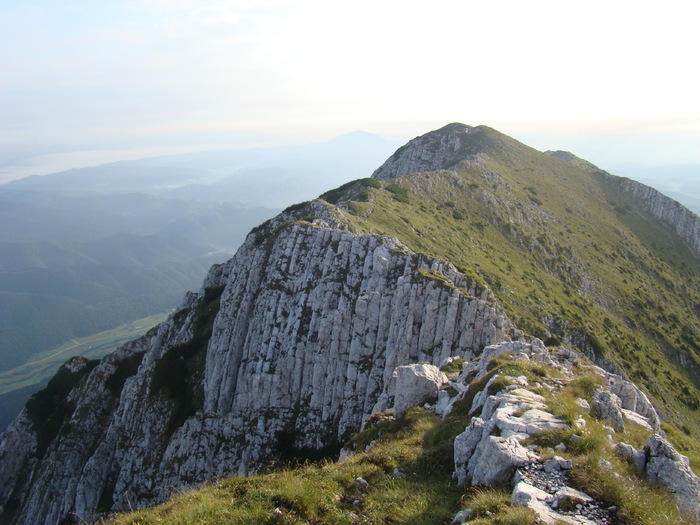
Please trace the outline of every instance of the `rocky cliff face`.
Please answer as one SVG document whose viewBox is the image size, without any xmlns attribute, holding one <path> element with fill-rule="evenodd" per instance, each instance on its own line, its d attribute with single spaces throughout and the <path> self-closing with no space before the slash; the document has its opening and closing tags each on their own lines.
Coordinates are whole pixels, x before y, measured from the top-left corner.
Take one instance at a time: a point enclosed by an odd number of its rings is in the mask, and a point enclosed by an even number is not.
<svg viewBox="0 0 700 525">
<path fill-rule="evenodd" d="M 608 175 L 607 179 L 626 193 L 641 201 L 646 209 L 655 217 L 663 222 L 677 233 L 695 256 L 700 258 L 700 218 L 681 204 L 651 187 L 627 178 Z"/>
<path fill-rule="evenodd" d="M 374 409 L 402 406 L 407 383 L 396 368 L 415 363 L 439 364 L 454 355 L 471 361 L 491 344 L 521 337 L 489 289 L 442 260 L 415 253 L 393 237 L 358 232 L 341 209 L 321 201 L 296 205 L 251 232 L 242 247 L 228 263 L 213 267 L 199 292 L 188 294 L 182 306 L 165 323 L 97 363 L 78 358 L 68 361 L 42 394 L 35 396 L 0 441 L 0 500 L 6 518 L 25 524 L 56 523 L 64 519 L 91 520 L 101 512 L 128 509 L 164 500 L 176 489 L 228 474 L 246 474 L 271 460 L 333 451 L 362 426 Z M 501 138 L 492 129 L 454 124 L 416 139 L 396 152 L 374 175 L 375 179 L 390 179 L 407 173 L 450 169 L 464 162 L 478 164 Z M 697 252 L 698 222 L 648 190 L 630 187 L 662 220 L 682 222 L 681 232 Z M 618 391 L 622 409 L 636 411 L 657 427 L 659 421 L 647 399 L 636 392 Z M 496 173 L 484 171 L 491 191 L 512 190 Z M 349 188 L 359 195 L 382 184 Z M 504 231 L 519 221 L 503 219 Z M 441 394 L 445 410 L 451 401 Z M 350 213 L 354 207 L 340 204 Z"/>
<path fill-rule="evenodd" d="M 474 127 L 457 123 L 453 123 L 434 132 L 417 137 L 398 150 L 379 168 L 373 173 L 372 177 L 381 180 L 391 179 L 404 174 L 434 171 L 444 169 L 449 169 L 472 155 L 482 152 L 489 139 L 483 132 L 483 127 Z"/>
<path fill-rule="evenodd" d="M 700 218 L 681 204 L 653 188 L 629 178 L 611 175 L 601 170 L 594 165 L 566 151 L 547 151 L 546 153 L 554 157 L 567 161 L 584 169 L 598 173 L 609 183 L 625 194 L 641 202 L 643 208 L 647 210 L 655 217 L 663 222 L 670 228 L 677 233 L 696 257 L 700 257 Z"/>
<path fill-rule="evenodd" d="M 55 523 L 69 515 L 89 520 L 98 511 L 126 509 L 164 499 L 171 489 L 230 473 L 244 473 L 270 459 L 336 446 L 359 429 L 397 365 L 426 361 L 436 364 L 452 355 L 474 356 L 487 344 L 509 338 L 514 328 L 488 293 L 447 263 L 410 252 L 395 239 L 350 233 L 343 222 L 330 215 L 327 205 L 315 201 L 302 210 L 287 212 L 252 233 L 235 257 L 226 264 L 213 267 L 199 294 L 189 294 L 181 308 L 165 323 L 95 365 L 80 359 L 67 363 L 63 388 L 55 388 L 45 401 L 54 409 L 51 426 L 41 423 L 41 409 L 28 407 L 2 438 L 0 480 L 2 503 L 22 523 Z"/>
</svg>

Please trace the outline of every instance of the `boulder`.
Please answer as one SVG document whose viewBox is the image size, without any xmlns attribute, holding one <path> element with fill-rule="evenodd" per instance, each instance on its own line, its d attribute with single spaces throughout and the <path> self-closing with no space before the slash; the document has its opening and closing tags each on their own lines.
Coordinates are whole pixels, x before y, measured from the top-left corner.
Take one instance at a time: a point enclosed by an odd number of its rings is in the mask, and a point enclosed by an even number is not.
<svg viewBox="0 0 700 525">
<path fill-rule="evenodd" d="M 458 512 L 454 517 L 452 521 L 453 525 L 460 525 L 468 521 L 473 517 L 474 513 L 472 509 L 463 509 Z"/>
<path fill-rule="evenodd" d="M 626 409 L 622 407 L 622 414 L 625 421 L 636 424 L 643 427 L 650 432 L 653 432 L 659 429 L 654 429 L 650 423 L 649 419 L 631 410 Z"/>
<path fill-rule="evenodd" d="M 622 410 L 630 410 L 630 417 L 634 417 L 631 413 L 637 414 L 642 417 L 644 422 L 650 426 L 653 430 L 658 432 L 661 428 L 660 419 L 652 404 L 646 395 L 633 383 L 619 376 L 612 375 L 610 390 L 620 398 Z"/>
<path fill-rule="evenodd" d="M 523 481 L 519 481 L 515 486 L 511 497 L 512 503 L 517 506 L 522 506 L 527 507 L 535 511 L 540 518 L 545 523 L 556 523 L 553 519 L 547 520 L 545 516 L 550 517 L 552 513 L 551 509 L 547 506 L 546 501 L 551 497 L 548 493 Z"/>
<path fill-rule="evenodd" d="M 624 421 L 622 411 L 620 398 L 611 392 L 598 388 L 593 394 L 591 408 L 593 415 L 600 419 L 609 421 L 616 432 L 620 432 L 624 431 Z"/>
<path fill-rule="evenodd" d="M 591 407 L 588 401 L 582 398 L 577 398 L 575 401 L 577 405 L 582 411 L 586 412 L 590 412 Z"/>
<path fill-rule="evenodd" d="M 443 384 L 448 382 L 447 378 L 437 367 L 427 364 L 412 364 L 397 367 L 397 373 L 394 410 L 397 418 L 403 416 L 408 408 L 421 405 L 428 401 L 436 399 L 439 391 Z"/>
<path fill-rule="evenodd" d="M 445 416 L 451 411 L 450 404 L 451 399 L 449 393 L 445 390 L 440 390 L 438 394 L 438 399 L 437 403 L 435 407 L 435 413 L 440 416 Z"/>
<path fill-rule="evenodd" d="M 469 474 L 467 470 L 469 462 L 477 446 L 480 442 L 484 433 L 486 422 L 478 417 L 474 417 L 464 432 L 456 436 L 453 445 L 455 468 L 455 472 L 454 476 L 459 484 L 465 483 Z"/>
<path fill-rule="evenodd" d="M 638 451 L 631 445 L 622 442 L 615 445 L 614 449 L 617 454 L 632 462 L 640 473 L 644 472 L 646 464 L 646 455 L 642 449 Z"/>
<path fill-rule="evenodd" d="M 672 493 L 680 510 L 700 523 L 700 478 L 691 470 L 688 458 L 678 453 L 672 445 L 660 434 L 654 434 L 648 439 L 645 449 L 647 458 L 646 467 L 646 476 L 649 481 L 660 485 Z"/>
<path fill-rule="evenodd" d="M 594 502 L 593 498 L 585 493 L 577 490 L 571 487 L 565 486 L 558 490 L 554 495 L 554 501 L 556 501 L 558 506 L 559 506 L 561 502 L 567 500 L 575 504 L 590 503 Z"/>
<path fill-rule="evenodd" d="M 358 477 L 354 479 L 354 481 L 355 485 L 363 492 L 367 490 L 369 486 L 369 484 L 365 479 L 361 477 Z"/>
<path fill-rule="evenodd" d="M 565 470 L 569 470 L 572 468 L 572 464 L 571 460 L 567 460 L 559 456 L 554 456 L 544 462 L 544 468 L 545 472 L 549 473 L 556 472 L 560 472 Z"/>
<path fill-rule="evenodd" d="M 532 453 L 522 445 L 516 437 L 506 439 L 491 435 L 481 442 L 469 463 L 468 468 L 472 476 L 471 485 L 488 484 L 510 481 L 517 467 L 524 465 L 533 459 Z"/>
</svg>

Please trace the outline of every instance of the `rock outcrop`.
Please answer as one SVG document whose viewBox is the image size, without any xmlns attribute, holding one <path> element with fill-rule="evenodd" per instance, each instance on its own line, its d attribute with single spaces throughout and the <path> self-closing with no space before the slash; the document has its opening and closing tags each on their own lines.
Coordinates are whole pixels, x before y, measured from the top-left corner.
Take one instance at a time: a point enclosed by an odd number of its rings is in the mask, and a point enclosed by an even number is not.
<svg viewBox="0 0 700 525">
<path fill-rule="evenodd" d="M 646 461 L 645 474 L 650 481 L 660 485 L 672 493 L 680 508 L 700 523 L 700 478 L 694 474 L 690 467 L 688 458 L 678 453 L 675 449 L 662 435 L 654 434 L 649 438 L 645 447 Z"/>
<path fill-rule="evenodd" d="M 445 408 L 468 396 L 473 399 L 470 413 L 474 415 L 469 424 L 454 440 L 454 477 L 458 482 L 480 485 L 508 482 L 513 483 L 512 503 L 531 508 L 543 523 L 606 524 L 613 522 L 612 510 L 588 495 L 569 486 L 569 474 L 574 462 L 559 456 L 542 457 L 534 444 L 528 444 L 528 440 L 541 434 L 563 431 L 572 447 L 586 434 L 586 421 L 580 416 L 571 423 L 555 417 L 549 410 L 546 398 L 532 390 L 535 386 L 524 376 L 503 376 L 496 374 L 485 380 L 494 358 L 502 355 L 514 363 L 536 361 L 545 364 L 564 379 L 540 378 L 535 388 L 549 391 L 554 395 L 576 377 L 572 372 L 574 364 L 599 376 L 599 380 L 607 385 L 593 392 L 591 413 L 606 423 L 611 421 L 618 428 L 609 430 L 612 434 L 624 430 L 623 411 L 629 412 L 628 421 L 652 432 L 658 421 L 658 416 L 642 392 L 630 382 L 596 367 L 579 362 L 575 354 L 566 349 L 551 352 L 536 338 L 529 342 L 521 341 L 490 345 L 478 360 L 463 365 L 463 374 L 449 380 L 455 394 L 452 399 L 438 401 L 436 412 L 446 415 L 451 412 Z M 638 472 L 654 484 L 662 486 L 672 494 L 682 512 L 700 524 L 700 479 L 690 469 L 688 458 L 679 454 L 661 434 L 656 433 L 650 436 L 643 451 L 619 441 L 611 449 L 635 465 Z M 610 390 L 625 394 L 626 406 L 637 406 L 645 415 L 621 407 L 621 398 Z M 589 410 L 588 402 L 578 398 L 575 403 L 583 415 Z M 463 523 L 463 515 L 470 515 L 467 510 L 455 516 L 455 523 Z M 553 448 L 564 453 L 568 446 L 562 441 Z M 611 475 L 619 476 L 609 462 L 601 458 L 609 467 Z M 609 448 L 616 440 L 608 434 Z M 472 391 L 479 384 L 480 392 Z"/>
<path fill-rule="evenodd" d="M 512 324 L 487 287 L 443 260 L 413 252 L 398 240 L 384 235 L 359 233 L 363 220 L 351 223 L 342 212 L 359 213 L 372 192 L 392 189 L 373 180 L 373 185 L 351 183 L 360 201 L 335 207 L 321 200 L 294 206 L 252 231 L 231 261 L 212 268 L 199 292 L 190 294 L 166 322 L 96 363 L 79 358 L 67 362 L 44 392 L 34 397 L 0 440 L 0 500 L 5 518 L 29 525 L 67 520 L 90 521 L 102 514 L 164 501 L 173 491 L 229 474 L 248 474 L 269 460 L 328 455 L 362 427 L 372 413 L 393 408 L 399 417 L 410 405 L 436 401 L 435 412 L 447 417 L 462 400 L 473 394 L 470 412 L 475 417 L 454 442 L 455 477 L 462 482 L 489 483 L 519 479 L 518 501 L 540 502 L 556 515 L 555 501 L 578 498 L 595 513 L 595 503 L 569 490 L 564 467 L 544 463 L 527 440 L 544 432 L 567 430 L 571 425 L 548 410 L 542 392 L 562 388 L 578 355 L 566 348 L 549 351 L 539 339 L 528 339 Z M 533 198 L 527 206 L 497 198 L 495 191 L 511 191 L 515 187 L 483 166 L 500 140 L 518 144 L 489 128 L 453 124 L 413 140 L 394 154 L 373 176 L 380 181 L 415 172 L 455 170 L 454 192 L 470 188 L 457 178 L 456 168 L 477 165 L 489 186 L 471 193 L 487 209 L 496 210 L 502 201 L 508 212 L 498 219 L 517 243 L 527 239 L 512 226 L 541 219 L 547 225 L 556 218 Z M 618 429 L 629 420 L 659 431 L 660 419 L 643 391 L 620 376 L 590 366 L 603 380 L 602 403 Z M 628 191 L 648 205 L 650 212 L 675 227 L 696 256 L 700 253 L 697 216 L 690 217 L 656 192 L 630 185 Z M 489 374 L 489 363 L 503 355 L 560 369 L 565 378 L 532 386 L 526 376 L 493 376 L 478 393 L 469 392 L 468 384 Z M 445 378 L 434 367 L 455 357 L 467 360 L 460 375 L 441 390 Z M 651 454 L 645 463 L 647 471 L 667 456 Z M 401 217 L 416 235 L 431 235 L 412 227 L 408 218 Z M 581 347 L 573 338 L 563 341 Z"/>
<path fill-rule="evenodd" d="M 56 523 L 68 515 L 88 520 L 100 511 L 120 510 L 164 500 L 171 490 L 219 476 L 253 471 L 262 461 L 336 447 L 359 429 L 398 366 L 419 362 L 438 364 L 449 356 L 475 357 L 484 346 L 511 336 L 513 327 L 500 308 L 488 301 L 489 293 L 447 263 L 411 252 L 394 238 L 353 234 L 321 202 L 314 202 L 301 212 L 290 211 L 252 232 L 232 261 L 212 268 L 199 294 L 190 294 L 168 321 L 104 359 L 62 393 L 60 418 L 42 427 L 38 411 L 26 410 L 3 437 L 0 446 L 0 473 L 2 504 L 22 523 Z"/>
<path fill-rule="evenodd" d="M 665 223 L 668 227 L 676 232 L 689 248 L 696 258 L 700 258 L 700 218 L 681 204 L 653 188 L 628 178 L 608 175 L 607 178 L 611 183 L 616 185 L 626 193 L 641 201 L 646 209 L 655 217 Z"/>
<path fill-rule="evenodd" d="M 647 209 L 653 216 L 660 220 L 679 235 L 696 258 L 700 258 L 700 217 L 678 202 L 653 188 L 637 181 L 624 177 L 615 176 L 601 170 L 591 163 L 580 158 L 569 152 L 563 151 L 547 151 L 546 153 L 554 157 L 561 159 L 598 174 L 606 181 L 631 197 L 641 202 L 643 208 Z"/>
<path fill-rule="evenodd" d="M 454 123 L 433 132 L 415 138 L 399 149 L 380 167 L 373 173 L 372 177 L 381 180 L 387 180 L 402 175 L 413 173 L 450 169 L 472 156 L 482 153 L 489 140 L 484 126 L 474 127 L 458 123 Z"/>
<path fill-rule="evenodd" d="M 394 407 L 395 417 L 402 417 L 409 407 L 420 405 L 428 401 L 432 401 L 436 399 L 439 391 L 443 384 L 447 383 L 447 378 L 436 366 L 424 364 L 415 364 L 397 367 L 396 387 Z"/>
<path fill-rule="evenodd" d="M 627 460 L 635 466 L 638 472 L 653 484 L 662 487 L 671 493 L 679 508 L 688 516 L 694 519 L 695 523 L 700 523 L 700 478 L 691 469 L 688 458 L 678 452 L 662 433 L 654 433 L 648 439 L 643 449 L 637 450 L 631 445 L 624 443 L 617 443 L 614 448 L 616 453 Z"/>
<path fill-rule="evenodd" d="M 591 406 L 592 413 L 600 419 L 609 421 L 615 431 L 620 432 L 624 431 L 624 420 L 622 412 L 620 397 L 611 392 L 600 389 L 597 389 L 593 394 Z"/>
</svg>

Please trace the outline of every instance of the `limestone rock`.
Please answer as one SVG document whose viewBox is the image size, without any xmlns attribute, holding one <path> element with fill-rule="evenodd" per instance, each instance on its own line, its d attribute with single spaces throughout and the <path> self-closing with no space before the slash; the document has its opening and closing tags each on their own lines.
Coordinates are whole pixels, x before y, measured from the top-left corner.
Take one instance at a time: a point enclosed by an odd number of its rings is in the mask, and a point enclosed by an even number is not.
<svg viewBox="0 0 700 525">
<path fill-rule="evenodd" d="M 471 478 L 472 485 L 482 483 L 488 484 L 500 481 L 508 481 L 517 467 L 532 461 L 534 454 L 521 444 L 521 440 L 544 431 L 565 429 L 568 425 L 544 410 L 544 397 L 521 388 L 513 388 L 488 397 L 482 406 L 481 417 L 474 417 L 465 431 L 457 436 L 454 443 L 455 477 L 460 484 Z M 489 388 L 485 387 L 483 393 Z"/>
<path fill-rule="evenodd" d="M 439 369 L 443 369 L 446 366 L 457 360 L 462 359 L 460 356 L 451 356 L 442 360 L 438 366 Z"/>
<path fill-rule="evenodd" d="M 532 509 L 546 523 L 555 523 L 551 509 L 547 506 L 546 501 L 551 497 L 548 493 L 523 481 L 519 481 L 515 486 L 511 498 L 514 505 L 519 506 L 524 506 Z"/>
<path fill-rule="evenodd" d="M 537 409 L 530 409 L 517 418 L 521 426 L 519 431 L 533 435 L 548 431 L 565 429 L 568 425 L 548 412 Z"/>
<path fill-rule="evenodd" d="M 677 233 L 696 257 L 700 257 L 700 218 L 681 204 L 653 188 L 628 178 L 606 175 L 608 180 L 619 187 L 625 192 L 642 201 L 647 209 L 657 218 L 665 223 Z"/>
<path fill-rule="evenodd" d="M 594 415 L 600 419 L 610 421 L 615 432 L 620 432 L 624 431 L 624 421 L 621 409 L 621 402 L 619 397 L 612 393 L 598 388 L 593 394 L 591 408 Z"/>
<path fill-rule="evenodd" d="M 365 491 L 369 488 L 369 484 L 365 479 L 361 477 L 358 477 L 354 479 L 355 486 L 356 485 L 361 491 Z"/>
<path fill-rule="evenodd" d="M 577 398 L 575 401 L 577 405 L 581 410 L 585 412 L 589 412 L 591 408 L 589 402 L 586 400 L 581 398 Z"/>
<path fill-rule="evenodd" d="M 465 431 L 455 437 L 453 448 L 454 452 L 455 472 L 455 478 L 459 484 L 465 483 L 470 474 L 468 467 L 470 461 L 477 447 L 482 439 L 486 425 L 485 421 L 478 417 L 474 417 Z"/>
<path fill-rule="evenodd" d="M 512 477 L 517 467 L 525 464 L 532 460 L 532 455 L 530 451 L 520 444 L 519 439 L 513 437 L 506 439 L 490 435 L 480 443 L 470 461 L 468 468 L 472 475 L 472 485 L 487 484 L 509 481 Z"/>
<path fill-rule="evenodd" d="M 67 412 L 58 439 L 50 439 L 43 454 L 37 458 L 37 435 L 25 413 L 3 436 L 0 454 L 12 460 L 0 462 L 0 505 L 6 505 L 11 494 L 17 495 L 15 521 L 27 524 L 56 523 L 73 511 L 88 521 L 105 501 L 113 502 L 109 510 L 118 511 L 160 502 L 169 496 L 160 486 L 175 490 L 230 474 L 246 474 L 275 455 L 281 445 L 290 451 L 341 444 L 360 428 L 384 392 L 389 407 L 394 395 L 389 384 L 395 368 L 420 361 L 435 365 L 454 355 L 475 356 L 487 345 L 509 339 L 514 329 L 499 306 L 475 297 L 477 284 L 448 263 L 411 252 L 397 240 L 382 236 L 354 234 L 320 200 L 308 204 L 303 214 L 319 217 L 310 224 L 296 210 L 286 212 L 253 231 L 230 262 L 212 267 L 200 292 L 187 294 L 181 307 L 164 323 L 104 359 L 76 383 L 66 399 Z"/>
<path fill-rule="evenodd" d="M 449 413 L 450 402 L 451 400 L 449 393 L 445 390 L 440 390 L 438 393 L 438 400 L 435 409 L 435 413 L 440 416 L 444 416 Z"/>
<path fill-rule="evenodd" d="M 554 501 L 560 502 L 565 499 L 572 501 L 576 503 L 589 503 L 595 501 L 592 497 L 584 493 L 573 488 L 567 486 L 560 489 L 554 494 Z"/>
<path fill-rule="evenodd" d="M 646 466 L 646 455 L 643 450 L 638 451 L 631 445 L 622 442 L 615 444 L 614 450 L 615 452 L 629 461 L 634 464 L 638 472 L 643 473 Z"/>
<path fill-rule="evenodd" d="M 474 514 L 473 510 L 469 509 L 464 509 L 456 513 L 452 521 L 453 525 L 461 525 L 466 522 L 467 522 L 472 518 Z"/>
<path fill-rule="evenodd" d="M 342 448 L 340 451 L 339 455 L 338 460 L 339 463 L 345 461 L 356 454 L 356 452 L 355 451 L 346 449 L 347 448 Z"/>
<path fill-rule="evenodd" d="M 517 506 L 524 506 L 533 510 L 538 516 L 540 522 L 547 524 L 557 524 L 562 523 L 576 525 L 594 523 L 581 516 L 569 516 L 561 514 L 553 510 L 547 503 L 553 500 L 551 495 L 546 492 L 523 481 L 519 481 L 515 486 L 511 497 L 513 504 Z"/>
<path fill-rule="evenodd" d="M 528 342 L 522 340 L 495 344 L 485 347 L 478 365 L 476 377 L 481 377 L 487 373 L 487 366 L 491 359 L 496 356 L 507 353 L 511 353 L 518 357 L 522 357 L 542 362 L 550 365 L 554 364 L 552 359 L 544 344 L 538 339 L 534 338 Z"/>
<path fill-rule="evenodd" d="M 654 434 L 649 438 L 645 447 L 647 457 L 646 468 L 646 477 L 653 483 L 657 483 L 671 492 L 681 510 L 700 523 L 700 479 L 690 468 L 688 458 L 678 453 L 672 445 L 663 437 L 659 434 Z"/>
<path fill-rule="evenodd" d="M 454 123 L 414 139 L 398 150 L 381 166 L 373 173 L 372 177 L 381 180 L 388 180 L 405 174 L 446 169 L 450 169 L 470 154 L 479 153 L 478 142 L 481 133 L 480 129 L 462 124 Z"/>
<path fill-rule="evenodd" d="M 624 421 L 632 423 L 641 426 L 647 430 L 653 433 L 654 429 L 650 424 L 648 419 L 633 411 L 623 408 L 621 409 Z"/>
<path fill-rule="evenodd" d="M 612 374 L 608 374 L 608 380 L 610 391 L 619 397 L 621 402 L 621 408 L 624 410 L 629 410 L 628 417 L 633 418 L 633 421 L 643 426 L 648 425 L 655 431 L 661 430 L 661 421 L 656 411 L 647 396 L 633 383 L 617 375 Z M 642 420 L 637 419 L 634 414 L 641 416 Z"/>
<path fill-rule="evenodd" d="M 572 462 L 563 458 L 559 456 L 554 456 L 544 462 L 544 466 L 545 472 L 549 473 L 554 472 L 560 472 L 566 470 L 570 470 L 572 467 Z"/>
<path fill-rule="evenodd" d="M 394 411 L 397 418 L 402 417 L 408 408 L 421 405 L 427 401 L 437 399 L 438 392 L 442 385 L 448 382 L 447 378 L 436 366 L 425 364 L 413 364 L 397 367 L 397 376 Z"/>
</svg>

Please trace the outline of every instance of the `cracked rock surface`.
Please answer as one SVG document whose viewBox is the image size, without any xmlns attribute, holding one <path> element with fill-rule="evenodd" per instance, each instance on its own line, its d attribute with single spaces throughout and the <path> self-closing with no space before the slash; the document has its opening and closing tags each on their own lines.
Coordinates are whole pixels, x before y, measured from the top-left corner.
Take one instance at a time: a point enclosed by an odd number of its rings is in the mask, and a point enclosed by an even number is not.
<svg viewBox="0 0 700 525">
<path fill-rule="evenodd" d="M 393 238 L 353 233 L 328 210 L 328 204 L 316 201 L 308 205 L 314 217 L 304 221 L 289 211 L 254 230 L 230 262 L 212 267 L 200 292 L 188 294 L 182 306 L 164 323 L 109 356 L 79 379 L 58 403 L 63 411 L 57 428 L 38 433 L 26 410 L 9 428 L 0 442 L 0 504 L 17 508 L 16 520 L 23 524 L 56 523 L 74 512 L 87 521 L 99 510 L 118 511 L 163 501 L 174 491 L 228 474 L 246 474 L 284 450 L 304 450 L 338 446 L 358 430 L 390 383 L 396 367 L 420 362 L 436 365 L 454 354 L 469 359 L 481 353 L 484 347 L 510 337 L 514 328 L 499 306 L 489 300 L 489 290 L 479 286 L 449 263 L 414 253 Z M 67 369 L 66 374 L 77 378 L 79 373 Z"/>
</svg>

